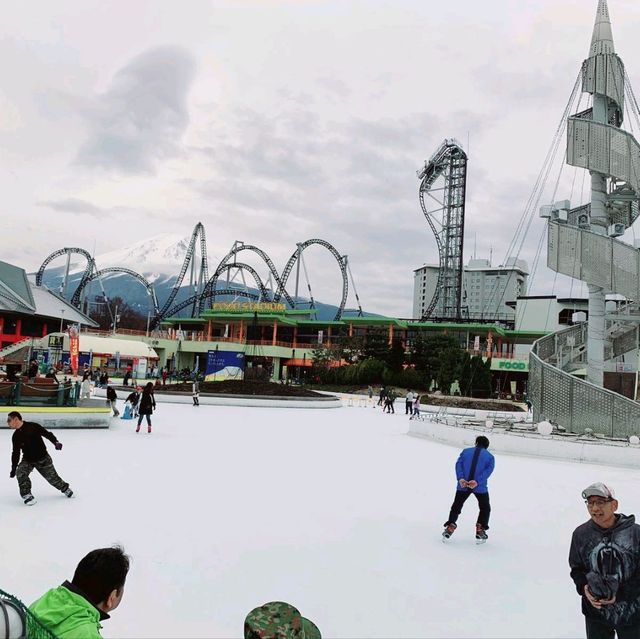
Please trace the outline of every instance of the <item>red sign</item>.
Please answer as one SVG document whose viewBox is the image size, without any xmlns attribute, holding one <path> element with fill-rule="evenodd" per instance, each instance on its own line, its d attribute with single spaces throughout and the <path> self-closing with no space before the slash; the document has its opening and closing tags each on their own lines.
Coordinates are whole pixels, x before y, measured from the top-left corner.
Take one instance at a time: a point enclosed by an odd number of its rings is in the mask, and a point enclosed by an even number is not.
<svg viewBox="0 0 640 639">
<path fill-rule="evenodd" d="M 76 375 L 77 373 L 79 362 L 79 338 L 78 333 L 76 329 L 70 328 L 69 331 L 69 341 L 70 363 L 73 375 Z"/>
</svg>

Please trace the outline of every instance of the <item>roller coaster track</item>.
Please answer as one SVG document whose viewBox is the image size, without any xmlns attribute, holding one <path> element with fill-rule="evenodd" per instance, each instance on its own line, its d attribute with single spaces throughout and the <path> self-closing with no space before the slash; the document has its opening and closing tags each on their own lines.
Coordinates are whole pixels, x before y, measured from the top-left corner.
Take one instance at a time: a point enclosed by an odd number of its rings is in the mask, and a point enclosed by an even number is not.
<svg viewBox="0 0 640 639">
<path fill-rule="evenodd" d="M 185 308 L 193 305 L 194 303 L 212 297 L 205 293 L 204 293 L 202 294 L 198 294 L 191 296 L 182 302 L 177 304 L 170 309 L 167 314 L 167 317 L 171 317 Z M 218 289 L 215 294 L 218 295 L 224 295 L 244 297 L 257 301 L 260 299 L 259 295 L 240 289 L 235 289 L 229 288 L 227 289 Z"/>
<path fill-rule="evenodd" d="M 181 268 L 168 297 L 160 308 L 153 285 L 142 275 L 128 268 L 114 266 L 99 270 L 90 254 L 82 248 L 68 247 L 53 252 L 43 262 L 36 275 L 36 282 L 41 286 L 45 270 L 51 261 L 63 255 L 80 254 L 87 260 L 87 265 L 70 302 L 80 308 L 84 292 L 92 282 L 114 273 L 125 274 L 138 280 L 147 290 L 153 312 L 151 326 L 156 327 L 166 318 L 190 306 L 192 316 L 197 316 L 204 311 L 206 303 L 221 295 L 243 296 L 251 299 L 280 301 L 283 297 L 289 307 L 296 308 L 296 302 L 286 289 L 287 280 L 300 258 L 304 267 L 303 251 L 314 245 L 324 248 L 334 257 L 340 269 L 343 283 L 340 303 L 334 319 L 339 320 L 343 314 L 348 294 L 348 263 L 328 241 L 314 238 L 298 244 L 295 252 L 291 256 L 280 275 L 269 255 L 255 245 L 238 244 L 220 261 L 213 275 L 209 279 L 205 228 L 200 222 L 193 230 Z M 232 288 L 218 288 L 221 276 L 235 269 L 247 271 L 255 281 L 259 294 Z M 258 273 L 251 265 L 237 261 L 237 257 L 243 250 L 255 253 L 266 265 L 275 285 L 275 294 L 268 290 Z M 185 300 L 176 303 L 176 298 L 191 264 L 191 283 L 197 290 Z M 195 275 L 196 266 L 195 256 L 198 239 L 200 243 L 201 257 L 197 279 Z"/>
<path fill-rule="evenodd" d="M 294 301 L 284 289 L 284 286 L 275 266 L 269 256 L 259 248 L 252 245 L 242 244 L 233 248 L 220 262 L 216 270 L 218 270 L 223 266 L 233 259 L 235 264 L 236 256 L 242 251 L 251 251 L 257 254 L 266 264 L 278 287 L 278 291 L 282 290 L 285 298 L 290 307 L 295 307 Z M 201 313 L 204 309 L 205 295 L 200 298 L 199 310 Z"/>
<path fill-rule="evenodd" d="M 326 249 L 333 255 L 337 262 L 341 271 L 343 283 L 341 301 L 333 321 L 339 321 L 345 308 L 348 292 L 348 280 L 347 267 L 343 258 L 331 244 L 321 239 L 310 239 L 299 244 L 297 249 L 288 260 L 282 273 L 279 286 L 274 297 L 274 301 L 279 301 L 282 296 L 285 296 L 288 302 L 290 300 L 286 294 L 285 287 L 294 265 L 301 256 L 303 251 L 311 245 L 318 245 Z"/>
<path fill-rule="evenodd" d="M 95 262 L 89 253 L 84 249 L 76 247 L 67 247 L 57 250 L 52 253 L 44 260 L 36 274 L 36 285 L 41 286 L 42 284 L 44 272 L 49 263 L 58 257 L 65 255 L 78 254 L 84 257 L 87 263 L 81 280 L 81 284 L 85 280 L 90 277 L 95 270 Z"/>
<path fill-rule="evenodd" d="M 256 270 L 248 264 L 240 263 L 233 264 L 222 264 L 218 266 L 214 274 L 205 286 L 202 295 L 203 297 L 215 299 L 216 295 L 220 294 L 217 289 L 217 283 L 220 275 L 235 268 L 236 269 L 245 270 L 251 274 L 260 292 L 259 300 L 269 300 L 269 293 Z"/>
<path fill-rule="evenodd" d="M 104 276 L 114 273 L 122 273 L 131 276 L 137 280 L 145 287 L 150 298 L 153 309 L 154 315 L 157 316 L 159 312 L 159 308 L 154 287 L 143 276 L 132 270 L 122 267 L 109 267 L 93 273 L 88 278 L 84 278 L 76 290 L 71 301 L 75 306 L 79 307 L 83 291 L 91 282 Z"/>
<path fill-rule="evenodd" d="M 187 299 L 170 308 L 166 313 L 165 317 L 170 317 L 182 310 L 190 305 L 203 308 L 207 299 L 215 300 L 215 297 L 219 295 L 238 295 L 252 299 L 265 301 L 269 299 L 269 293 L 256 270 L 249 265 L 237 262 L 232 264 L 220 264 L 211 278 L 205 285 L 202 292 L 191 296 Z M 257 295 L 241 289 L 228 288 L 218 289 L 217 285 L 220 275 L 232 269 L 246 270 L 252 276 L 261 294 Z M 156 329 L 164 318 L 157 313 L 151 325 L 152 329 Z"/>
<path fill-rule="evenodd" d="M 424 215 L 435 237 L 439 256 L 438 279 L 433 296 L 421 319 L 431 316 L 439 300 L 441 300 L 439 316 L 456 320 L 461 317 L 462 267 L 466 186 L 466 176 L 467 156 L 458 143 L 452 139 L 444 141 L 424 166 L 418 173 L 418 177 L 421 181 L 419 188 L 419 200 Z M 436 199 L 432 192 L 435 182 L 442 176 L 444 179 L 442 202 Z M 431 211 L 425 200 L 427 196 L 439 203 L 441 208 Z M 441 213 L 441 221 L 437 220 L 436 213 Z M 438 230 L 437 223 L 441 225 Z"/>
<path fill-rule="evenodd" d="M 171 307 L 180 289 L 189 265 L 194 258 L 196 244 L 198 236 L 200 236 L 201 258 L 200 273 L 198 287 L 204 282 L 208 281 L 208 266 L 205 229 L 202 223 L 198 223 L 194 228 L 180 272 L 175 282 L 169 295 L 162 308 L 157 312 L 155 321 L 157 323 L 167 316 L 167 312 Z M 197 302 L 194 302 L 193 315 L 197 307 Z"/>
</svg>

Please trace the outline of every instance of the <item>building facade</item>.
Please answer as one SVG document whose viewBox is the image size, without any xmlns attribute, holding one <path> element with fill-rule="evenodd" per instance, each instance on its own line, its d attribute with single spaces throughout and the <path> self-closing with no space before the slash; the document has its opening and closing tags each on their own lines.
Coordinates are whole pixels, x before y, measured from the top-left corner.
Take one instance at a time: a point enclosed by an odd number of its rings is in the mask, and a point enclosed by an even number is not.
<svg viewBox="0 0 640 639">
<path fill-rule="evenodd" d="M 5 262 L 0 261 L 0 360 L 14 348 L 30 342 L 32 338 L 39 338 L 72 324 L 89 327 L 97 327 L 97 323 L 82 313 L 63 298 L 43 286 L 38 286 L 30 282 L 24 269 Z"/>
<path fill-rule="evenodd" d="M 461 303 L 463 317 L 473 320 L 493 320 L 511 322 L 515 320 L 514 308 L 507 303 L 515 301 L 519 297 L 527 294 L 528 266 L 526 261 L 510 257 L 503 266 L 492 267 L 490 261 L 485 259 L 471 259 L 463 269 L 462 282 L 463 297 Z M 439 267 L 434 265 L 425 265 L 414 271 L 413 318 L 418 319 L 423 317 L 429 306 L 438 282 Z M 430 316 L 435 318 L 442 317 L 441 307 L 438 303 Z"/>
</svg>

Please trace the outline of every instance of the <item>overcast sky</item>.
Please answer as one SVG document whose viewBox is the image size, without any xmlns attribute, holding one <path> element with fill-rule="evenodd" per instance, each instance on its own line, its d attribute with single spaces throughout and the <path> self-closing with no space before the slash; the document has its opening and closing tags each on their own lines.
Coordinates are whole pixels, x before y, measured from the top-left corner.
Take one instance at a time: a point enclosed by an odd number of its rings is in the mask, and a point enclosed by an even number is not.
<svg viewBox="0 0 640 639">
<path fill-rule="evenodd" d="M 410 317 L 414 268 L 437 261 L 436 247 L 418 204 L 416 171 L 445 138 L 456 137 L 469 151 L 465 262 L 475 252 L 497 264 L 504 258 L 588 49 L 597 5 L 597 0 L 512 0 L 274 1 L 70 0 L 56 3 L 43 1 L 6 5 L 0 28 L 0 177 L 4 259 L 34 270 L 52 250 L 71 245 L 102 253 L 161 232 L 188 234 L 199 220 L 205 224 L 213 267 L 237 239 L 260 246 L 281 269 L 298 242 L 314 237 L 325 239 L 348 256 L 364 310 Z M 640 92 L 640 3 L 635 0 L 609 0 L 615 43 L 635 87 Z M 305 257 L 315 297 L 330 303 L 339 302 L 339 271 L 329 254 L 316 247 Z M 519 254 L 532 264 L 543 226 L 535 219 Z M 532 286 L 535 293 L 551 293 L 555 282 L 543 259 Z M 579 294 L 579 285 L 557 279 L 554 292 Z"/>
</svg>

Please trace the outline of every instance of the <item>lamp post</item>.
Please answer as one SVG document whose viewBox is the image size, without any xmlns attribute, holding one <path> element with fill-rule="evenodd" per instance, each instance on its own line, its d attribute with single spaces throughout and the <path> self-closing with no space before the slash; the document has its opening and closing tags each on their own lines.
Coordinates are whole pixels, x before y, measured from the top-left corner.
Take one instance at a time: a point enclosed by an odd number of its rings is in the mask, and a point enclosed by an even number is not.
<svg viewBox="0 0 640 639">
<path fill-rule="evenodd" d="M 114 316 L 113 329 L 113 334 L 115 335 L 117 331 L 117 325 L 119 317 L 118 314 L 118 306 L 116 303 L 115 308 Z"/>
<path fill-rule="evenodd" d="M 59 332 L 62 332 L 63 330 L 63 324 L 65 309 L 63 308 L 64 309 L 60 309 L 61 313 L 60 328 Z"/>
</svg>

